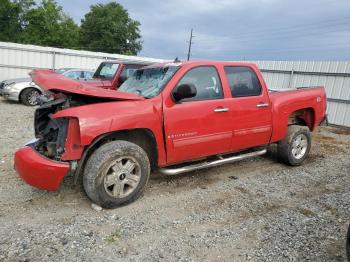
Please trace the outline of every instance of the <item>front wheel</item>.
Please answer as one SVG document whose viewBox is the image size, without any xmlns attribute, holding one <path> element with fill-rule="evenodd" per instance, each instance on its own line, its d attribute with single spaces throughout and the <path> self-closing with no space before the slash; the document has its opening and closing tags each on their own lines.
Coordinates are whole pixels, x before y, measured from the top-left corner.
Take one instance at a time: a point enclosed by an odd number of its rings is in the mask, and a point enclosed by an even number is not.
<svg viewBox="0 0 350 262">
<path fill-rule="evenodd" d="M 291 125 L 288 128 L 286 137 L 278 143 L 278 153 L 282 161 L 289 165 L 296 166 L 301 165 L 308 155 L 310 151 L 311 147 L 311 136 L 308 127 L 304 126 Z"/>
<path fill-rule="evenodd" d="M 140 197 L 148 181 L 150 174 L 150 165 L 148 157 L 144 150 L 136 144 L 125 141 L 113 141 L 103 145 L 92 154 L 88 160 L 84 170 L 83 181 L 84 190 L 89 198 L 94 202 L 104 208 L 114 208 L 132 202 Z"/>
<path fill-rule="evenodd" d="M 20 96 L 20 101 L 25 105 L 30 106 L 34 106 L 38 104 L 38 102 L 37 100 L 40 95 L 40 93 L 37 89 L 33 88 L 27 88 L 23 90 Z"/>
</svg>

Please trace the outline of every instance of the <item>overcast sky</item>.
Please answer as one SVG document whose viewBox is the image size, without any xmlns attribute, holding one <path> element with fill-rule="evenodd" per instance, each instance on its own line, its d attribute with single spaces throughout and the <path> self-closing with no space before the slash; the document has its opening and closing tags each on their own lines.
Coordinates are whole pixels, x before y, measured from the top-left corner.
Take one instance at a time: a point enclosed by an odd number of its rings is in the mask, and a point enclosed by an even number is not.
<svg viewBox="0 0 350 262">
<path fill-rule="evenodd" d="M 143 42 L 143 49 L 139 55 L 159 58 L 172 59 L 176 57 L 182 59 L 186 58 L 190 28 L 194 29 L 193 59 L 244 60 L 350 60 L 350 0 L 170 0 L 166 1 L 156 0 L 121 0 L 117 2 L 123 5 L 129 12 L 131 17 L 141 23 L 141 31 Z M 57 0 L 64 10 L 79 23 L 92 4 L 111 2 L 102 0 Z"/>
</svg>

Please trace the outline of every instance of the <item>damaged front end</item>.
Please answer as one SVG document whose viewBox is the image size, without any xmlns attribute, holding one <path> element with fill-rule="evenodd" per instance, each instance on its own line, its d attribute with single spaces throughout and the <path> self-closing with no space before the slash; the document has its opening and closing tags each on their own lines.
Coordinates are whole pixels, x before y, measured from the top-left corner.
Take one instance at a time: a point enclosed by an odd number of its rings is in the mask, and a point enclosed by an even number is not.
<svg viewBox="0 0 350 262">
<path fill-rule="evenodd" d="M 47 97 L 42 97 L 40 102 L 41 106 L 35 111 L 35 118 L 34 122 L 35 128 L 35 140 L 20 148 L 16 151 L 14 159 L 14 165 L 17 172 L 24 181 L 33 186 L 42 189 L 52 191 L 57 191 L 64 177 L 75 172 L 78 160 L 80 159 L 84 149 L 80 142 L 80 132 L 79 119 L 75 117 L 59 117 L 55 116 L 58 112 L 72 107 L 100 101 L 95 98 L 86 98 L 69 94 L 56 93 L 51 94 Z"/>
<path fill-rule="evenodd" d="M 36 143 L 35 148 L 40 154 L 54 160 L 61 160 L 62 154 L 64 153 L 65 145 L 67 134 L 69 119 L 65 118 L 60 118 L 56 119 L 53 117 L 54 113 L 70 106 L 68 97 L 61 97 L 61 98 L 49 101 L 40 106 L 35 112 L 35 118 L 34 122 L 35 136 L 38 140 Z"/>
<path fill-rule="evenodd" d="M 50 93 L 49 95 L 41 97 L 39 101 L 41 105 L 35 112 L 35 118 L 34 122 L 35 136 L 38 140 L 35 144 L 35 149 L 42 155 L 48 158 L 58 161 L 79 160 L 84 148 L 80 144 L 80 134 L 79 119 L 72 117 L 62 117 L 58 118 L 54 116 L 59 111 L 74 107 L 90 104 L 106 102 L 111 100 L 85 96 L 76 94 Z"/>
</svg>

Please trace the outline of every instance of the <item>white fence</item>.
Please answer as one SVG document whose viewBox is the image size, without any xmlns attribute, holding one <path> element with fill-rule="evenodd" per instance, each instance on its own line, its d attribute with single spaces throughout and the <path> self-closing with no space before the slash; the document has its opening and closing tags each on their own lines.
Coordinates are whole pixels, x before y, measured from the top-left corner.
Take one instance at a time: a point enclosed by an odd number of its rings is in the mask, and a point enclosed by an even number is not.
<svg viewBox="0 0 350 262">
<path fill-rule="evenodd" d="M 94 70 L 102 61 L 109 60 L 117 60 L 141 63 L 154 62 L 162 62 L 166 60 L 142 57 L 118 55 L 105 53 L 73 50 L 37 46 L 0 42 L 0 81 L 13 78 L 27 77 L 29 72 L 34 69 L 39 68 L 55 69 L 60 68 L 81 68 Z"/>
<path fill-rule="evenodd" d="M 350 127 L 350 61 L 341 62 L 333 61 L 329 62 L 313 61 L 254 61 L 262 71 L 267 84 L 271 88 L 290 88 L 304 86 L 325 86 L 328 99 L 328 110 L 329 122 L 333 124 Z M 0 42 L 0 80 L 22 77 L 26 77 L 30 71 L 36 68 L 75 68 L 96 69 L 100 62 L 106 60 L 110 60 L 131 61 L 140 63 L 155 62 L 163 62 L 166 60 L 141 57 L 117 55 L 113 54 L 94 52 L 64 49 Z"/>
<path fill-rule="evenodd" d="M 326 90 L 328 103 L 327 110 L 329 123 L 337 125 L 350 127 L 350 61 L 265 61 L 251 61 L 258 65 L 263 74 L 265 80 L 269 88 L 292 88 L 306 86 L 324 86 Z"/>
</svg>

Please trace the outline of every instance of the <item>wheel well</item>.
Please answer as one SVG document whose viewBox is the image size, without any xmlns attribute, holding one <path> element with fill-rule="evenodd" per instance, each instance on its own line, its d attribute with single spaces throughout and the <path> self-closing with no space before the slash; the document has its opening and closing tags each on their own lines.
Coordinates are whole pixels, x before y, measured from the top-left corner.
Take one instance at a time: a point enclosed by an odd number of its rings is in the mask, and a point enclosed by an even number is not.
<svg viewBox="0 0 350 262">
<path fill-rule="evenodd" d="M 158 156 L 157 145 L 156 140 L 151 130 L 147 129 L 135 129 L 131 130 L 125 130 L 113 132 L 101 135 L 94 140 L 85 150 L 80 160 L 77 168 L 75 171 L 75 182 L 77 182 L 82 170 L 83 170 L 86 162 L 93 152 L 102 145 L 111 141 L 120 140 L 128 141 L 136 144 L 142 148 L 146 152 L 148 156 L 150 161 L 151 167 L 153 170 L 157 165 Z"/>
<path fill-rule="evenodd" d="M 304 108 L 306 109 L 301 109 L 296 111 L 291 114 L 290 115 L 288 119 L 288 125 L 297 125 L 308 126 L 311 132 L 314 128 L 315 113 L 313 108 Z"/>
<path fill-rule="evenodd" d="M 20 98 L 18 99 L 21 99 L 22 93 L 26 90 L 31 89 L 33 89 L 37 90 L 41 95 L 42 93 L 42 91 L 35 87 L 29 86 L 30 87 L 25 87 L 25 88 L 21 90 L 18 97 Z"/>
</svg>

